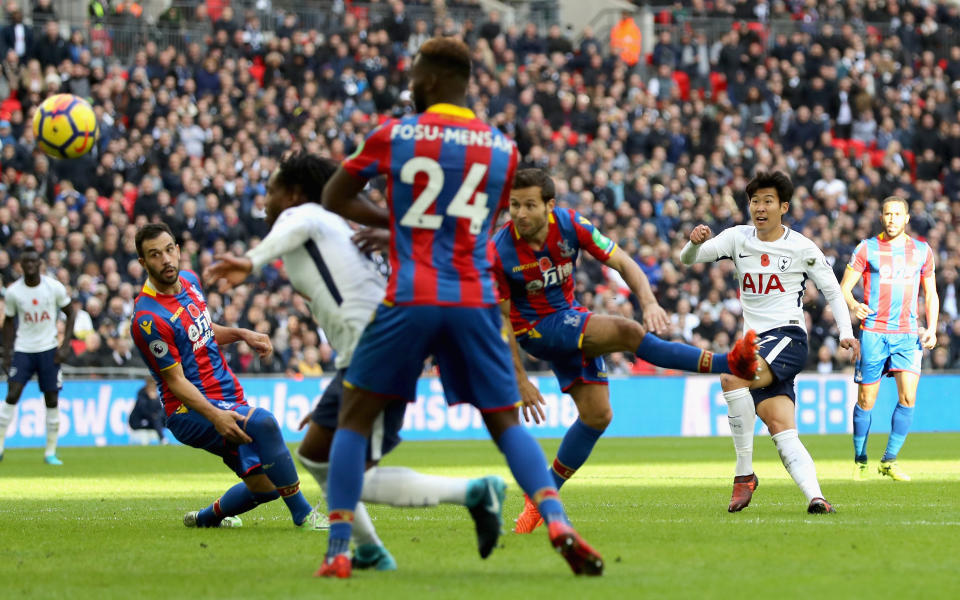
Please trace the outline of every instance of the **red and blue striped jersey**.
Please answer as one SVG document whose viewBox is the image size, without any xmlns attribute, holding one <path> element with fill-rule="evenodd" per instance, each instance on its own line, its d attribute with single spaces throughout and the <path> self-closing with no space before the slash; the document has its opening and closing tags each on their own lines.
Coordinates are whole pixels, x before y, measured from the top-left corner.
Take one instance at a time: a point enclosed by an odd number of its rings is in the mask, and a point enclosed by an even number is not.
<svg viewBox="0 0 960 600">
<path fill-rule="evenodd" d="M 384 301 L 391 304 L 448 305 L 457 306 L 490 306 L 496 303 L 488 246 L 491 229 L 501 208 L 507 203 L 518 158 L 515 144 L 502 133 L 478 119 L 471 110 L 448 104 L 437 104 L 420 114 L 388 121 L 372 132 L 358 150 L 343 163 L 343 168 L 357 178 L 368 179 L 381 175 L 387 176 L 386 195 L 391 217 L 391 236 L 389 256 L 391 271 Z"/>
<path fill-rule="evenodd" d="M 148 280 L 135 300 L 131 331 L 132 337 L 159 387 L 161 399 L 167 416 L 187 410 L 164 382 L 161 372 L 181 363 L 186 378 L 211 402 L 245 403 L 241 386 L 228 365 L 214 338 L 213 326 L 197 275 L 190 271 L 181 271 L 179 275 L 182 288 L 179 294 L 160 294 L 152 288 Z"/>
<path fill-rule="evenodd" d="M 864 303 L 868 304 L 873 312 L 861 324 L 861 329 L 882 333 L 918 333 L 917 317 L 919 289 L 922 279 L 934 275 L 935 266 L 933 252 L 927 243 L 905 236 L 903 243 L 891 243 L 885 239 L 885 233 L 878 236 L 863 240 L 854 251 L 847 267 L 863 274 Z"/>
<path fill-rule="evenodd" d="M 555 208 L 548 216 L 548 233 L 542 249 L 536 251 L 520 236 L 512 221 L 508 221 L 493 237 L 495 269 L 500 300 L 511 300 L 511 320 L 515 333 L 519 335 L 534 327 L 543 318 L 558 311 L 578 306 L 574 296 L 575 283 L 572 274 L 581 248 L 600 261 L 606 262 L 616 249 L 616 244 L 597 229 L 584 217 L 572 209 Z"/>
</svg>

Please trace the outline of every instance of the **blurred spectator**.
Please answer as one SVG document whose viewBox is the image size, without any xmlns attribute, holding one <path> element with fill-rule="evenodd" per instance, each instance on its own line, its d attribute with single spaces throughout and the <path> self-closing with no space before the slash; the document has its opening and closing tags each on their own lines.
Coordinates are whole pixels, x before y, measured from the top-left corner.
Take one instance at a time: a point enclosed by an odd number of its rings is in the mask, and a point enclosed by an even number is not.
<svg viewBox="0 0 960 600">
<path fill-rule="evenodd" d="M 163 406 L 158 396 L 157 386 L 152 378 L 148 378 L 145 385 L 138 391 L 135 403 L 130 413 L 128 421 L 130 428 L 135 431 L 144 430 L 155 432 L 159 441 L 163 444 L 167 443 L 164 433 L 165 417 Z"/>
</svg>

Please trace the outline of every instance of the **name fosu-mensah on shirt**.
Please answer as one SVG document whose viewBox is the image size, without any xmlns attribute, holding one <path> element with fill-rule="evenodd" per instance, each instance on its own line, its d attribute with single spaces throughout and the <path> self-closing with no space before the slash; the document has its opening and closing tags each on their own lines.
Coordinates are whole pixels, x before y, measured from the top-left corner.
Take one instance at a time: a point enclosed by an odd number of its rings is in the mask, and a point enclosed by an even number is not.
<svg viewBox="0 0 960 600">
<path fill-rule="evenodd" d="M 430 124 L 397 123 L 392 126 L 390 133 L 390 140 L 439 141 L 466 146 L 473 146 L 510 151 L 513 143 L 503 135 L 494 135 L 493 131 L 489 129 L 479 130 Z"/>
</svg>

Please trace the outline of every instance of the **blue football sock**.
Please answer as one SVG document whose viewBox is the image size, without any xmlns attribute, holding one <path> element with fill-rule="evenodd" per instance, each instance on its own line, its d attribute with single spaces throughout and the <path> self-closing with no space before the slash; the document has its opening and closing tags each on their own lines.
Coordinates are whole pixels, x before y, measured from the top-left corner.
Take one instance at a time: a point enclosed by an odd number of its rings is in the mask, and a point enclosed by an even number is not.
<svg viewBox="0 0 960 600">
<path fill-rule="evenodd" d="M 557 520 L 568 521 L 562 503 L 558 500 L 556 489 L 546 467 L 546 458 L 540 446 L 524 427 L 517 424 L 504 431 L 496 442 L 507 461 L 509 467 L 518 484 L 531 499 L 537 503 L 541 515 L 547 523 Z"/>
<path fill-rule="evenodd" d="M 691 372 L 716 373 L 730 373 L 727 354 L 715 354 L 687 344 L 666 341 L 651 333 L 646 333 L 635 352 L 636 356 L 656 366 L 664 368 L 681 370 Z"/>
<path fill-rule="evenodd" d="M 584 464 L 603 431 L 587 426 L 579 417 L 566 433 L 559 447 L 556 458 L 550 471 L 557 489 L 558 489 Z"/>
<path fill-rule="evenodd" d="M 897 456 L 903 445 L 907 436 L 913 417 L 914 411 L 914 407 L 907 407 L 898 403 L 894 410 L 892 417 L 891 430 L 887 446 L 882 461 L 892 461 L 896 460 Z"/>
<path fill-rule="evenodd" d="M 365 466 L 367 443 L 366 437 L 354 431 L 340 428 L 336 430 L 331 447 L 327 491 L 327 497 L 330 525 L 327 555 L 329 557 L 348 552 L 354 512 L 361 496 Z"/>
<path fill-rule="evenodd" d="M 278 423 L 272 413 L 264 409 L 257 409 L 250 412 L 246 421 L 245 430 L 251 437 L 261 459 L 264 473 L 274 485 L 290 511 L 295 524 L 301 525 L 313 509 L 300 490 L 300 483 L 295 464 L 285 443 Z"/>
<path fill-rule="evenodd" d="M 872 421 L 872 411 L 862 409 L 859 405 L 855 405 L 853 412 L 853 440 L 855 452 L 855 462 L 867 462 L 867 441 Z"/>
<path fill-rule="evenodd" d="M 225 517 L 238 515 L 253 509 L 259 505 L 276 499 L 280 495 L 275 491 L 268 493 L 252 493 L 244 482 L 239 482 L 229 489 L 217 501 L 198 512 L 197 521 L 197 527 L 217 527 Z"/>
</svg>

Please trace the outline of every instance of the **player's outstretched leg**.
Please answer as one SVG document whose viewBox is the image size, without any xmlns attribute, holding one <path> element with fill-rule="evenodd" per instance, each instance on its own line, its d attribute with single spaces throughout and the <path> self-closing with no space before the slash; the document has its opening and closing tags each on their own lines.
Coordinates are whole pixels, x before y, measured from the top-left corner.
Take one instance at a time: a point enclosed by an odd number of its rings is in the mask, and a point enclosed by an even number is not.
<svg viewBox="0 0 960 600">
<path fill-rule="evenodd" d="M 539 445 L 524 427 L 519 425 L 517 411 L 502 411 L 483 414 L 488 429 L 503 454 L 518 484 L 536 504 L 547 525 L 551 543 L 568 563 L 575 574 L 600 575 L 603 570 L 603 558 L 580 537 L 570 524 L 547 469 L 545 456 Z"/>
<path fill-rule="evenodd" d="M 284 442 L 279 425 L 272 413 L 264 409 L 255 408 L 250 410 L 243 422 L 244 431 L 252 438 L 263 464 L 263 472 L 273 484 L 289 509 L 295 525 L 299 526 L 306 525 L 313 509 L 300 490 L 300 484 L 295 465 L 288 449 Z M 310 523 L 311 528 L 315 525 Z"/>
<path fill-rule="evenodd" d="M 478 550 L 485 559 L 494 549 L 502 524 L 502 508 L 505 497 L 506 484 L 499 476 L 489 476 L 473 479 L 444 477 L 424 474 L 406 467 L 385 467 L 377 466 L 366 470 L 361 499 L 366 502 L 401 507 L 435 506 L 442 503 L 466 506 L 474 521 L 478 539 Z"/>
<path fill-rule="evenodd" d="M 242 522 L 237 516 L 254 508 L 259 505 L 272 501 L 279 497 L 277 491 L 258 493 L 251 491 L 246 483 L 240 482 L 229 489 L 219 498 L 204 509 L 187 513 L 184 517 L 184 524 L 188 527 L 242 527 Z"/>
<path fill-rule="evenodd" d="M 728 354 L 717 354 L 686 344 L 666 341 L 650 333 L 646 333 L 641 342 L 634 352 L 637 356 L 658 367 L 701 373 L 728 373 L 742 379 L 751 380 L 755 377 L 757 369 L 756 350 L 757 352 L 756 333 L 752 329 L 736 342 Z"/>
</svg>

